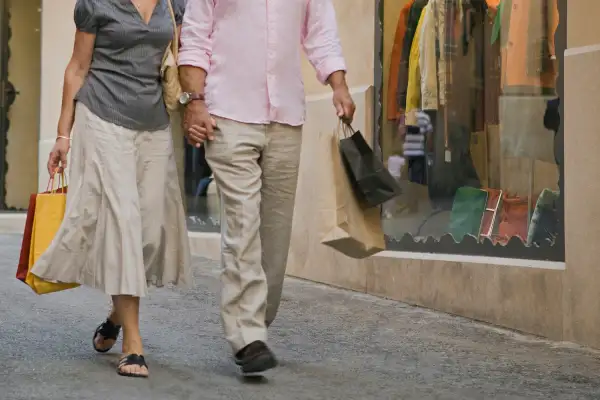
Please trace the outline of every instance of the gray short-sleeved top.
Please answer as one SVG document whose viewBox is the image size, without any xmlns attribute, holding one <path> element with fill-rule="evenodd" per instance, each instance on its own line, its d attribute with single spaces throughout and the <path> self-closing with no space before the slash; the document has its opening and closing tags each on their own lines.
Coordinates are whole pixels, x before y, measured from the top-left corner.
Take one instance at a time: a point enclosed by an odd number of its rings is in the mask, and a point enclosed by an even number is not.
<svg viewBox="0 0 600 400">
<path fill-rule="evenodd" d="M 177 25 L 181 24 L 185 7 L 185 0 L 159 0 L 150 21 L 147 25 L 131 0 L 77 0 L 74 15 L 76 27 L 81 31 L 96 34 L 96 39 L 90 69 L 82 87 L 76 96 L 76 100 L 81 102 L 100 118 L 128 129 L 143 131 L 153 131 L 166 128 L 169 124 L 169 117 L 164 103 L 160 78 L 160 69 L 164 54 L 173 37 L 173 24 L 167 1 L 173 1 Z"/>
</svg>

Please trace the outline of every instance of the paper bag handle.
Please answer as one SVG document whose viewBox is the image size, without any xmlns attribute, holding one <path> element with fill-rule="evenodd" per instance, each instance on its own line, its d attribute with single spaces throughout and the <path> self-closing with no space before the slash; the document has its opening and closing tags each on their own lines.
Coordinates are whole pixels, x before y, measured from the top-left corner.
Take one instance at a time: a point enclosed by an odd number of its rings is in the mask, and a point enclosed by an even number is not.
<svg viewBox="0 0 600 400">
<path fill-rule="evenodd" d="M 58 190 L 67 186 L 67 183 L 66 176 L 63 169 L 61 172 L 58 167 L 50 177 L 47 187 L 46 191 L 52 193 L 57 193 Z M 56 180 L 55 178 L 57 174 L 58 176 L 58 185 L 55 190 L 54 185 Z"/>
<path fill-rule="evenodd" d="M 341 118 L 338 121 L 337 133 L 338 139 L 347 138 L 351 137 L 355 132 L 350 124 L 345 121 Z"/>
</svg>

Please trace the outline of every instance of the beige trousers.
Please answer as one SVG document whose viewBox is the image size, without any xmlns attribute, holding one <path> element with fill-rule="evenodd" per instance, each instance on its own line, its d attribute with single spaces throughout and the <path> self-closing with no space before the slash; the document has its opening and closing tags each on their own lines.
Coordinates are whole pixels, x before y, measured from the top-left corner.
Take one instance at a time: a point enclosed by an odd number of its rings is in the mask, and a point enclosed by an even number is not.
<svg viewBox="0 0 600 400">
<path fill-rule="evenodd" d="M 289 246 L 300 155 L 302 128 L 274 123 L 266 125 L 241 123 L 217 117 L 217 129 L 215 140 L 206 144 L 206 158 L 213 172 L 221 198 L 222 214 L 221 218 L 222 234 L 222 317 L 226 338 L 236 352 L 256 340 L 266 341 L 266 327 L 274 320 L 279 306 L 285 273 Z"/>
</svg>

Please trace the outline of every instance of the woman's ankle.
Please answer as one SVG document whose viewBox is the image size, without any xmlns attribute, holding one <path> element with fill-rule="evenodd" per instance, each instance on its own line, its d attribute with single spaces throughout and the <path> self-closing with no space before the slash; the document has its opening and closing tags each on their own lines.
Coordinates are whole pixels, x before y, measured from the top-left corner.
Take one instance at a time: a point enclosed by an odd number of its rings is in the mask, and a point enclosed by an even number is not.
<svg viewBox="0 0 600 400">
<path fill-rule="evenodd" d="M 107 318 L 107 320 L 114 324 L 114 325 L 121 326 L 122 324 L 122 323 L 116 311 L 113 308 L 109 314 Z"/>
<path fill-rule="evenodd" d="M 123 329 L 123 335 L 122 350 L 123 354 L 135 354 L 144 355 L 142 339 L 139 331 L 135 330 L 129 333 L 127 329 Z"/>
</svg>

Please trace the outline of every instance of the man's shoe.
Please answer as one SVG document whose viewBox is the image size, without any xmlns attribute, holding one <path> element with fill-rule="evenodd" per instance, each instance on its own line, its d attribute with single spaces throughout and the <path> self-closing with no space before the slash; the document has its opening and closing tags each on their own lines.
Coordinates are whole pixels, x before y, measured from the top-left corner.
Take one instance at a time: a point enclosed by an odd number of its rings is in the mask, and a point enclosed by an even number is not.
<svg viewBox="0 0 600 400">
<path fill-rule="evenodd" d="M 278 363 L 273 353 L 263 341 L 256 341 L 241 349 L 235 356 L 235 361 L 237 365 L 241 367 L 242 373 L 245 375 L 252 375 L 261 373 L 276 367 Z"/>
</svg>

